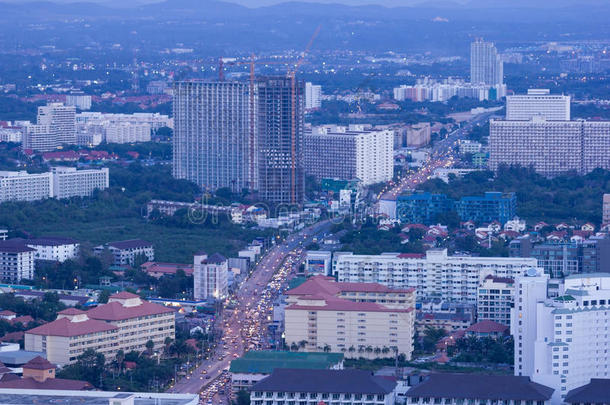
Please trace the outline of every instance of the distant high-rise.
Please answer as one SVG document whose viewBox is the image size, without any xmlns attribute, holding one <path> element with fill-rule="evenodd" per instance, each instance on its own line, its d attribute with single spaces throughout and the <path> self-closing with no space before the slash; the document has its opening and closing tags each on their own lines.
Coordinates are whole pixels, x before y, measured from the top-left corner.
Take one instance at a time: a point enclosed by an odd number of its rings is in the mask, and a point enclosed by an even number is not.
<svg viewBox="0 0 610 405">
<path fill-rule="evenodd" d="M 503 63 L 494 44 L 490 42 L 486 42 L 479 38 L 471 43 L 471 54 L 470 67 L 471 83 L 476 84 L 496 85 L 503 84 Z"/>
<path fill-rule="evenodd" d="M 266 77 L 257 79 L 258 137 L 259 195 L 262 200 L 274 203 L 301 204 L 304 198 L 304 179 L 303 152 L 302 148 L 304 125 L 304 83 L 297 80 L 293 95 L 292 80 L 288 77 Z"/>
<path fill-rule="evenodd" d="M 517 95 L 507 96 L 506 101 L 506 120 L 518 120 L 527 121 L 539 115 L 549 121 L 570 121 L 570 96 L 562 95 L 551 95 L 549 89 L 529 89 L 527 95 Z"/>
<path fill-rule="evenodd" d="M 249 115 L 249 88 L 247 83 L 204 81 L 184 81 L 175 83 L 173 108 L 174 118 L 173 153 L 173 172 L 175 177 L 192 181 L 207 189 L 230 188 L 234 191 L 239 191 L 245 188 L 256 188 L 250 182 L 250 152 L 249 134 L 250 130 Z"/>
<path fill-rule="evenodd" d="M 315 109 L 321 107 L 322 89 L 320 85 L 315 85 L 309 82 L 305 83 L 305 109 Z"/>
<path fill-rule="evenodd" d="M 76 108 L 72 106 L 66 106 L 61 103 L 50 103 L 45 106 L 38 107 L 37 124 L 26 126 L 23 136 L 23 148 L 36 150 L 41 152 L 54 150 L 65 144 L 76 144 Z"/>
</svg>

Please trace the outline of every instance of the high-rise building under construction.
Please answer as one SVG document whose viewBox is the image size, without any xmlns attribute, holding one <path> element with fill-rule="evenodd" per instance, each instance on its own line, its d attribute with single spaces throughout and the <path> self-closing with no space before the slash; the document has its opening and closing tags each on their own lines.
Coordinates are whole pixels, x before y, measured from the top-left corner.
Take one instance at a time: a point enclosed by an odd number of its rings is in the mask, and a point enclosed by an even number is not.
<svg viewBox="0 0 610 405">
<path fill-rule="evenodd" d="M 304 178 L 303 145 L 305 95 L 304 88 L 304 83 L 288 76 L 289 77 L 265 77 L 257 79 L 256 85 L 257 91 L 257 110 L 259 185 L 259 196 L 261 200 L 277 204 L 302 204 L 304 197 Z"/>
</svg>

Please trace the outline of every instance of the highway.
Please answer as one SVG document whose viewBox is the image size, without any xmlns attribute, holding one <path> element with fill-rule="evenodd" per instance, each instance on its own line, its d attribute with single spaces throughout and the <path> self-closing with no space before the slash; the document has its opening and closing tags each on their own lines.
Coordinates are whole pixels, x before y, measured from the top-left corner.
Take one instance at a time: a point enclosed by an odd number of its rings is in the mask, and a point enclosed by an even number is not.
<svg viewBox="0 0 610 405">
<path fill-rule="evenodd" d="M 475 125 L 479 125 L 487 121 L 494 112 L 488 112 L 474 117 L 463 126 L 451 132 L 443 139 L 435 142 L 432 148 L 432 152 L 429 158 L 419 170 L 409 172 L 396 183 L 391 184 L 378 195 L 378 199 L 387 199 L 394 200 L 400 195 L 407 191 L 412 190 L 418 185 L 426 181 L 433 173 L 438 168 L 444 167 L 448 168 L 453 166 L 455 162 L 454 149 L 457 145 L 460 139 L 464 139 L 468 133 L 472 130 Z"/>
<path fill-rule="evenodd" d="M 286 286 L 289 274 L 294 271 L 295 267 L 302 258 L 303 248 L 312 242 L 313 238 L 327 232 L 330 227 L 329 221 L 322 221 L 290 236 L 280 244 L 275 246 L 263 257 L 247 279 L 240 285 L 234 298 L 237 303 L 233 310 L 224 308 L 218 321 L 222 336 L 214 353 L 197 368 L 176 383 L 166 392 L 183 393 L 201 393 L 201 404 L 212 404 L 227 403 L 230 395 L 228 368 L 231 360 L 240 356 L 247 350 L 267 348 L 267 330 L 268 316 L 272 315 L 273 301 Z"/>
</svg>

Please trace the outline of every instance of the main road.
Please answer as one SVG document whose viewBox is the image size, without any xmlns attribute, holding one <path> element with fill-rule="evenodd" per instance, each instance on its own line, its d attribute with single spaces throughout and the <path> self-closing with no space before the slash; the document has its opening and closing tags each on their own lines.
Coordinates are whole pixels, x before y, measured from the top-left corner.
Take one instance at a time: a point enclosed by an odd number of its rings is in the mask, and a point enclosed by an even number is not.
<svg viewBox="0 0 610 405">
<path fill-rule="evenodd" d="M 222 339 L 208 359 L 169 389 L 168 392 L 183 393 L 201 393 L 203 403 L 224 403 L 229 395 L 227 371 L 231 360 L 242 355 L 245 350 L 261 348 L 267 348 L 267 323 L 273 309 L 273 301 L 285 286 L 288 277 L 302 254 L 303 248 L 313 241 L 314 237 L 319 237 L 331 227 L 329 221 L 322 221 L 289 236 L 282 242 L 275 246 L 263 257 L 247 279 L 242 282 L 232 300 L 236 303 L 233 309 L 223 307 L 222 314 L 218 321 Z"/>
</svg>

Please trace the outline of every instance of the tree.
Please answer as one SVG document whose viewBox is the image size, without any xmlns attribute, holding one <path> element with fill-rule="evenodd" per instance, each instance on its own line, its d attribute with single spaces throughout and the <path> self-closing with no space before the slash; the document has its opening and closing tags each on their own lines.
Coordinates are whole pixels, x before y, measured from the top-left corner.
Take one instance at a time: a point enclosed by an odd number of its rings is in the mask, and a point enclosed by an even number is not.
<svg viewBox="0 0 610 405">
<path fill-rule="evenodd" d="M 236 400 L 234 401 L 234 405 L 250 405 L 250 396 L 248 392 L 244 390 L 240 390 L 237 394 L 236 396 Z"/>
<path fill-rule="evenodd" d="M 424 335 L 422 339 L 422 346 L 425 351 L 434 351 L 436 343 L 443 337 L 446 335 L 445 329 L 439 328 L 426 327 L 424 331 Z"/>
<path fill-rule="evenodd" d="M 117 353 L 115 359 L 117 366 L 118 372 L 121 373 L 123 363 L 125 356 L 125 354 L 123 350 L 121 349 L 117 351 Z"/>
<path fill-rule="evenodd" d="M 103 304 L 107 303 L 111 294 L 109 290 L 102 290 L 99 295 L 98 298 L 98 303 Z"/>
<path fill-rule="evenodd" d="M 153 341 L 152 340 L 148 340 L 145 345 L 145 346 L 147 350 L 148 355 L 152 355 L 153 350 L 155 345 Z"/>
<path fill-rule="evenodd" d="M 84 380 L 90 383 L 98 388 L 102 388 L 100 378 L 104 374 L 105 358 L 103 354 L 95 352 L 93 349 L 88 349 L 78 356 L 75 363 L 61 369 L 58 373 L 58 378 L 62 378 Z"/>
</svg>

